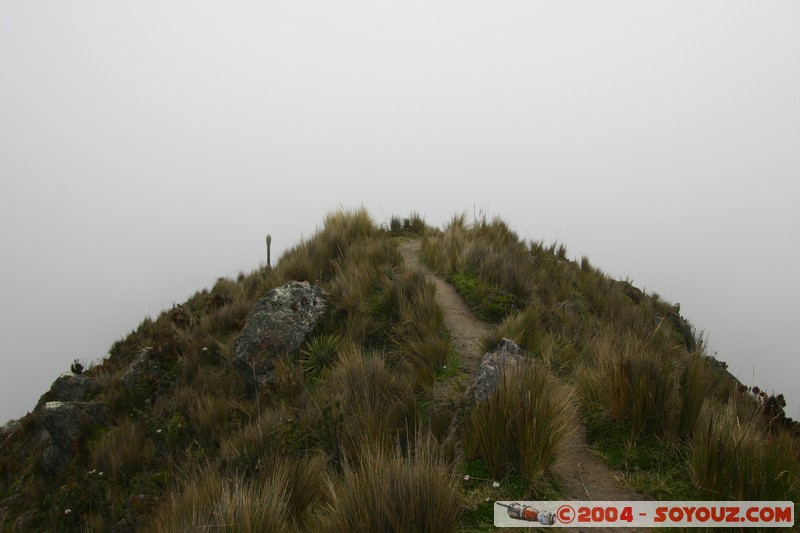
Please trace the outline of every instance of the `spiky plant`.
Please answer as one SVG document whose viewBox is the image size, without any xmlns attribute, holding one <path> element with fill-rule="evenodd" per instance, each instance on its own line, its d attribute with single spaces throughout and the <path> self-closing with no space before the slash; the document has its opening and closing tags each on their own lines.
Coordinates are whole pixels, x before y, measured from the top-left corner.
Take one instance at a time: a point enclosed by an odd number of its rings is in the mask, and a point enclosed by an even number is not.
<svg viewBox="0 0 800 533">
<path fill-rule="evenodd" d="M 324 371 L 336 362 L 340 346 L 342 341 L 340 336 L 335 334 L 316 336 L 307 343 L 306 347 L 301 352 L 303 356 L 302 365 L 304 372 L 312 379 L 316 379 L 320 377 Z"/>
</svg>

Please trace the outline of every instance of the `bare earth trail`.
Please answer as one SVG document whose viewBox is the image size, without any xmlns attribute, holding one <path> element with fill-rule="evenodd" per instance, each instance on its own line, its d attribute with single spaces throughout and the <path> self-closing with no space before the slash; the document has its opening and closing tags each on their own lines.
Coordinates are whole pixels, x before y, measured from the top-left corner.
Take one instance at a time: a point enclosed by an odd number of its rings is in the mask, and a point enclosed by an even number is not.
<svg viewBox="0 0 800 533">
<path fill-rule="evenodd" d="M 647 498 L 621 485 L 622 474 L 608 467 L 597 458 L 589 448 L 586 439 L 586 428 L 576 420 L 577 431 L 570 437 L 561 450 L 558 465 L 555 472 L 565 491 L 566 500 L 642 500 Z M 491 331 L 491 326 L 477 319 L 461 297 L 452 286 L 423 264 L 420 258 L 421 240 L 417 239 L 400 243 L 399 249 L 408 267 L 424 274 L 427 280 L 436 287 L 436 301 L 443 312 L 445 325 L 449 332 L 453 346 L 462 356 L 463 371 L 471 378 L 479 366 L 483 354 L 480 348 L 480 339 Z M 638 528 L 606 528 L 605 531 L 646 531 Z M 601 531 L 599 527 L 588 531 Z"/>
</svg>

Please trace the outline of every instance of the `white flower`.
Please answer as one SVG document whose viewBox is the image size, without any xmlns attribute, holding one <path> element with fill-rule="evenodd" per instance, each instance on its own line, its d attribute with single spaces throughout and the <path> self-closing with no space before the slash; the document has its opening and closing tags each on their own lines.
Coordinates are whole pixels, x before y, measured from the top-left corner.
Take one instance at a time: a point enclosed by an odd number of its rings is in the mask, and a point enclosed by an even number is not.
<svg viewBox="0 0 800 533">
<path fill-rule="evenodd" d="M 162 431 L 162 429 L 159 429 L 155 432 L 158 434 L 160 434 Z"/>
<path fill-rule="evenodd" d="M 487 497 L 485 501 L 488 502 L 490 501 L 490 497 Z"/>
<path fill-rule="evenodd" d="M 204 351 L 208 351 L 208 348 L 207 347 L 203 347 L 202 350 L 202 351 L 206 352 Z"/>
<path fill-rule="evenodd" d="M 65 509 L 64 514 L 67 515 L 71 513 L 72 511 L 72 510 L 68 508 L 69 509 Z"/>
<path fill-rule="evenodd" d="M 469 481 L 470 480 L 470 476 L 469 475 L 465 475 L 464 478 L 465 481 Z"/>
<path fill-rule="evenodd" d="M 104 471 L 103 473 L 102 471 L 98 473 L 98 476 L 102 476 L 101 477 L 104 475 Z"/>
<path fill-rule="evenodd" d="M 447 365 L 443 365 L 443 369 L 447 369 Z"/>
<path fill-rule="evenodd" d="M 500 487 L 500 483 L 495 481 L 496 482 L 492 482 L 494 483 L 492 484 L 494 488 L 496 488 Z"/>
</svg>

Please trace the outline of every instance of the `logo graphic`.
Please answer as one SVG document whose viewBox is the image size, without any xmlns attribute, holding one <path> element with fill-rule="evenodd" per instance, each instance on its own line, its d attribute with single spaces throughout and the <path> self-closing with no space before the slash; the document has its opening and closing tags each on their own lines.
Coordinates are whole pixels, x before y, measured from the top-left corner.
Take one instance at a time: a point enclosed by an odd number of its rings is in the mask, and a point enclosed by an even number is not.
<svg viewBox="0 0 800 533">
<path fill-rule="evenodd" d="M 543 525 L 554 525 L 556 518 L 553 513 L 545 511 L 540 511 L 532 507 L 515 502 L 508 504 L 497 502 L 497 505 L 504 507 L 507 509 L 508 516 L 513 519 L 531 522 L 537 522 Z"/>
</svg>

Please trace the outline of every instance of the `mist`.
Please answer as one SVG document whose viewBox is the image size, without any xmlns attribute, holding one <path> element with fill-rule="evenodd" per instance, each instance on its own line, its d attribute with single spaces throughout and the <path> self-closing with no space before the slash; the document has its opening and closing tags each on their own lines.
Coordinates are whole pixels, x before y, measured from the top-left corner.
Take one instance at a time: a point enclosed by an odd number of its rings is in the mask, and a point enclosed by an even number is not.
<svg viewBox="0 0 800 533">
<path fill-rule="evenodd" d="M 0 422 L 24 415 L 74 359 L 96 361 L 145 318 L 182 301 L 222 277 L 250 271 L 265 263 L 265 234 L 273 236 L 273 259 L 319 227 L 326 211 L 364 204 L 378 223 L 416 210 L 435 226 L 463 211 L 501 216 L 524 240 L 563 241 L 574 260 L 584 255 L 606 273 L 681 304 L 681 313 L 707 334 L 712 350 L 742 382 L 786 395 L 788 415 L 800 419 L 799 368 L 794 335 L 800 289 L 792 280 L 797 258 L 797 178 L 800 174 L 800 10 L 798 2 L 463 2 L 135 2 L 0 2 L 0 272 L 4 281 L 0 309 Z"/>
</svg>

